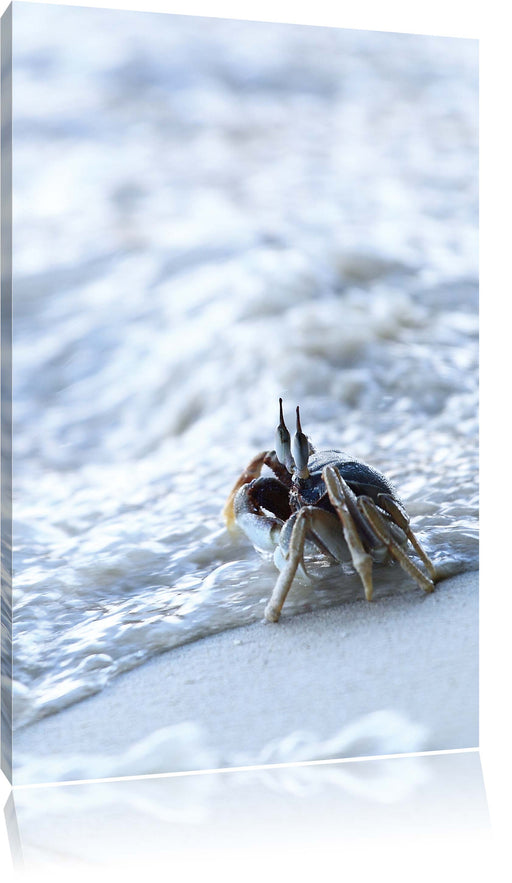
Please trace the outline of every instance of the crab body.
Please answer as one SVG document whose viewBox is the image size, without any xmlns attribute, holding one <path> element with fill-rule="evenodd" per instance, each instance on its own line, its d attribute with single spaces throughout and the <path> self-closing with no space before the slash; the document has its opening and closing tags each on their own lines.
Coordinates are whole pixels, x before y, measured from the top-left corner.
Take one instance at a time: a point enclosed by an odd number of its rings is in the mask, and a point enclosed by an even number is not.
<svg viewBox="0 0 512 883">
<path fill-rule="evenodd" d="M 326 466 L 335 467 L 356 496 L 366 494 L 376 501 L 379 493 L 394 494 L 394 490 L 388 480 L 376 470 L 363 462 L 352 458 L 343 452 L 335 450 L 329 450 L 315 453 L 308 458 L 309 478 L 299 480 L 299 489 L 300 499 L 303 505 L 319 506 L 334 511 L 332 505 L 329 500 L 327 487 L 323 477 L 323 473 Z"/>
<path fill-rule="evenodd" d="M 297 407 L 297 430 L 292 443 L 284 421 L 280 398 L 280 422 L 276 432 L 276 450 L 262 452 L 254 457 L 233 488 L 224 511 L 228 527 L 238 524 L 258 550 L 272 552 L 280 574 L 265 612 L 267 620 L 277 621 L 286 597 L 297 572 L 307 579 L 303 555 L 312 549 L 336 563 L 346 560 L 348 551 L 352 563 L 362 580 L 367 601 L 372 599 L 372 564 L 394 558 L 425 591 L 432 592 L 436 576 L 434 567 L 412 531 L 406 511 L 389 481 L 374 468 L 338 450 L 315 452 L 309 440 L 302 432 L 299 411 Z M 411 560 L 406 549 L 409 541 L 428 570 L 428 576 Z M 274 475 L 260 476 L 264 465 L 270 468 Z"/>
</svg>

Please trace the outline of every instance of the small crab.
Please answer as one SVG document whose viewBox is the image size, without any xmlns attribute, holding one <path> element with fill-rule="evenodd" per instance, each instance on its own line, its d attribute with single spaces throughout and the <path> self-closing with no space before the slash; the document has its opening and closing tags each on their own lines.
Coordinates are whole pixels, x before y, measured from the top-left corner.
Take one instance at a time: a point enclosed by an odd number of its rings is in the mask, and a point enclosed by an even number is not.
<svg viewBox="0 0 512 883">
<path fill-rule="evenodd" d="M 298 405 L 296 409 L 296 432 L 292 441 L 284 421 L 282 399 L 279 399 L 280 420 L 276 431 L 275 450 L 262 452 L 253 458 L 232 489 L 223 512 L 229 528 L 239 525 L 257 550 L 274 552 L 274 561 L 280 573 L 265 611 L 266 620 L 277 622 L 286 598 L 298 569 L 308 579 L 304 563 L 305 544 L 338 563 L 346 559 L 347 546 L 354 566 L 362 581 L 367 601 L 372 599 L 372 565 L 394 558 L 425 592 L 432 592 L 437 577 L 434 566 L 410 528 L 408 515 L 388 480 L 374 468 L 337 450 L 316 452 L 302 430 Z M 425 566 L 428 576 L 423 573 L 410 558 L 406 549 L 409 541 Z M 260 476 L 264 464 L 271 469 L 275 476 Z"/>
</svg>

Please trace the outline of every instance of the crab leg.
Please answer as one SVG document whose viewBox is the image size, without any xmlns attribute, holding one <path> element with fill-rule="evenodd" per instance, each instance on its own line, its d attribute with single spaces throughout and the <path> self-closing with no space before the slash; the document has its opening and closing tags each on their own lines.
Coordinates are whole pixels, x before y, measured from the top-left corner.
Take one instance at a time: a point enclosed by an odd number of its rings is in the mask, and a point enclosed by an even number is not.
<svg viewBox="0 0 512 883">
<path fill-rule="evenodd" d="M 378 511 L 373 501 L 367 497 L 358 497 L 358 503 L 363 513 L 370 523 L 372 528 L 375 532 L 383 544 L 385 544 L 391 554 L 400 564 L 405 571 L 428 593 L 432 592 L 434 588 L 434 582 L 428 577 L 423 574 L 410 559 L 407 554 L 398 544 L 392 536 L 388 526 L 383 518 Z"/>
<path fill-rule="evenodd" d="M 359 535 L 354 519 L 349 510 L 349 506 L 347 501 L 352 493 L 337 468 L 329 465 L 324 468 L 322 475 L 328 491 L 329 499 L 336 511 L 342 524 L 345 539 L 350 551 L 353 564 L 363 583 L 366 600 L 371 601 L 373 592 L 372 571 L 372 558 L 365 550 Z"/>
<path fill-rule="evenodd" d="M 390 514 L 394 521 L 404 532 L 408 538 L 426 567 L 433 582 L 436 582 L 437 576 L 435 568 L 432 562 L 418 541 L 410 526 L 408 519 L 402 510 L 390 496 L 386 494 L 380 494 L 378 498 L 378 503 Z"/>
<path fill-rule="evenodd" d="M 265 617 L 268 621 L 275 622 L 279 620 L 281 610 L 294 578 L 299 564 L 302 559 L 307 528 L 308 510 L 304 509 L 298 513 L 291 535 L 287 559 L 275 585 L 273 592 L 264 612 Z"/>
</svg>

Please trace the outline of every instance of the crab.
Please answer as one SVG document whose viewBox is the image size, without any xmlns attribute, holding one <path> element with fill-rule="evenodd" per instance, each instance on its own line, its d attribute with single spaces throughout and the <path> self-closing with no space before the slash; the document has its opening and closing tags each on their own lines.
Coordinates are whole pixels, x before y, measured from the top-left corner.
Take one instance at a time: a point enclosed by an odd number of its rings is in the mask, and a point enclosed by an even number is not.
<svg viewBox="0 0 512 883">
<path fill-rule="evenodd" d="M 373 592 L 372 571 L 374 562 L 383 564 L 393 558 L 426 593 L 433 592 L 437 571 L 411 529 L 406 510 L 389 481 L 373 467 L 338 450 L 316 452 L 301 427 L 299 405 L 296 409 L 296 431 L 292 441 L 283 416 L 283 401 L 279 398 L 279 421 L 275 438 L 275 450 L 263 451 L 254 457 L 235 483 L 224 508 L 224 516 L 229 529 L 239 526 L 258 551 L 273 553 L 275 564 L 280 572 L 264 614 L 268 621 L 277 622 L 296 573 L 309 580 L 303 556 L 311 550 L 324 556 L 331 562 L 340 563 L 347 559 L 347 546 L 352 563 L 362 582 L 366 599 L 371 602 Z M 409 558 L 409 542 L 426 568 L 427 575 Z M 264 466 L 268 466 L 274 475 L 260 475 Z"/>
</svg>

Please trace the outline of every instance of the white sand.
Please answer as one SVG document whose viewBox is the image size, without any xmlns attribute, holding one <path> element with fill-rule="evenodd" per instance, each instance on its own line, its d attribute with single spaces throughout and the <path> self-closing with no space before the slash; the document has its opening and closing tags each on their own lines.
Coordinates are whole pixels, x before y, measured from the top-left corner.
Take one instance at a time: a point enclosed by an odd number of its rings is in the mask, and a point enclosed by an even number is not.
<svg viewBox="0 0 512 883">
<path fill-rule="evenodd" d="M 475 747 L 478 743 L 478 573 L 466 573 L 440 583 L 430 597 L 413 588 L 410 594 L 369 604 L 363 600 L 312 613 L 282 618 L 279 624 L 261 623 L 229 631 L 171 651 L 116 679 L 102 692 L 15 734 L 15 757 L 32 759 L 81 754 L 91 757 L 87 770 L 78 765 L 58 773 L 39 760 L 30 775 L 38 780 L 90 776 L 130 774 L 137 769 L 123 769 L 122 753 L 160 729 L 193 721 L 200 736 L 195 752 L 191 732 L 188 758 L 175 761 L 175 769 L 195 769 L 269 759 L 296 760 L 290 739 L 282 741 L 301 730 L 310 732 L 310 760 L 325 754 L 342 756 Z M 331 739 L 365 715 L 382 710 L 389 712 L 399 724 L 390 733 L 387 718 L 374 717 L 366 740 L 364 726 L 345 750 L 342 742 L 327 751 L 319 743 Z M 164 755 L 139 770 L 161 772 L 173 761 Z M 95 755 L 115 755 L 120 767 L 95 765 Z M 280 753 L 267 750 L 271 740 L 278 740 Z M 22 772 L 14 782 L 25 778 Z"/>
</svg>

